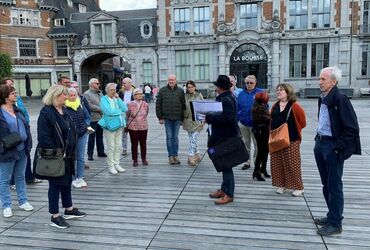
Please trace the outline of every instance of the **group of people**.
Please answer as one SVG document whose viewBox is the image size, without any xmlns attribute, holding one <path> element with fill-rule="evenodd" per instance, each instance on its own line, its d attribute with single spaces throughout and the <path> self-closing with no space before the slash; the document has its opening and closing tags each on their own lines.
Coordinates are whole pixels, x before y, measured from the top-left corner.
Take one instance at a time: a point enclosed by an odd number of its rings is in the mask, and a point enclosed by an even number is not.
<svg viewBox="0 0 370 250">
<path fill-rule="evenodd" d="M 199 134 L 205 123 L 209 124 L 207 146 L 217 145 L 222 139 L 241 135 L 250 158 L 241 168 L 246 171 L 254 163 L 253 179 L 261 181 L 272 176 L 272 185 L 276 187 L 277 195 L 292 189 L 292 196 L 301 196 L 304 192 L 301 170 L 300 145 L 302 140 L 302 130 L 306 125 L 306 117 L 303 108 L 298 104 L 294 89 L 290 84 L 282 83 L 276 86 L 276 100 L 270 108 L 268 94 L 257 87 L 257 78 L 251 74 L 246 77 L 242 88 L 237 88 L 235 76 L 220 75 L 215 83 L 217 95 L 216 100 L 222 103 L 222 111 L 206 113 L 204 121 L 194 121 L 191 111 L 191 101 L 202 100 L 203 96 L 196 88 L 195 82 L 190 80 L 185 85 L 186 91 L 177 86 L 176 75 L 169 75 L 167 85 L 159 90 L 156 102 L 156 115 L 160 124 L 164 124 L 166 133 L 166 141 L 169 164 L 174 165 L 180 164 L 178 138 L 180 126 L 188 133 L 189 142 L 187 163 L 192 166 L 197 165 L 201 159 L 198 144 Z M 93 77 L 89 82 L 89 89 L 81 95 L 77 82 L 69 82 L 68 77 L 61 77 L 56 85 L 51 86 L 43 99 L 44 107 L 41 109 L 37 124 L 38 133 L 36 155 L 44 149 L 54 149 L 63 148 L 65 152 L 65 175 L 57 178 L 33 175 L 31 179 L 47 179 L 49 183 L 49 211 L 51 215 L 51 225 L 60 228 L 65 228 L 69 226 L 65 219 L 85 217 L 85 214 L 72 205 L 71 186 L 82 187 L 87 185 L 83 178 L 86 166 L 84 158 L 86 147 L 89 161 L 93 160 L 94 145 L 96 140 L 98 157 L 107 157 L 108 171 L 113 175 L 126 171 L 120 164 L 120 154 L 127 155 L 127 136 L 130 135 L 133 167 L 138 167 L 139 144 L 142 165 L 147 166 L 147 145 L 149 104 L 143 100 L 143 90 L 134 88 L 130 78 L 123 78 L 122 87 L 118 92 L 116 83 L 108 83 L 105 88 L 106 96 L 101 94 L 99 80 Z M 329 210 L 326 217 L 315 219 L 315 224 L 324 226 L 317 230 L 320 235 L 329 235 L 341 232 L 341 227 L 343 208 L 343 189 L 342 178 L 344 161 L 352 155 L 361 153 L 357 117 L 349 100 L 339 92 L 337 85 L 341 78 L 341 72 L 336 66 L 322 69 L 320 76 L 320 87 L 322 94 L 319 100 L 318 125 L 314 153 L 323 186 L 323 193 Z M 25 185 L 26 166 L 30 169 L 29 155 L 32 144 L 32 138 L 30 134 L 28 115 L 21 103 L 17 104 L 18 98 L 13 84 L 1 84 L 0 89 L 1 110 L 0 115 L 0 140 L 11 132 L 18 132 L 23 142 L 9 150 L 0 147 L 0 181 L 1 201 L 4 217 L 12 216 L 9 184 L 13 174 L 20 208 L 30 212 L 34 208 L 28 203 Z M 284 149 L 271 153 L 271 175 L 267 173 L 268 145 L 270 131 L 280 127 L 285 122 L 288 126 L 290 145 Z M 221 188 L 209 195 L 218 206 L 234 201 L 235 186 L 233 169 L 229 168 L 221 173 L 223 178 Z M 59 195 L 65 209 L 63 216 L 59 214 Z M 106 154 L 104 149 L 103 134 L 108 148 Z M 253 156 L 251 148 L 252 142 L 254 146 Z"/>
</svg>

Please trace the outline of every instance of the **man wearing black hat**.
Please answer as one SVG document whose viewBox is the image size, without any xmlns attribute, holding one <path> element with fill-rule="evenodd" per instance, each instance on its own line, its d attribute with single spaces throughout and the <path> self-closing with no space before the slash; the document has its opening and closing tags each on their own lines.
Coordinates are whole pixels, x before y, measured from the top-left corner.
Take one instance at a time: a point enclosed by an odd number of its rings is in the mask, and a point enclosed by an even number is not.
<svg viewBox="0 0 370 250">
<path fill-rule="evenodd" d="M 228 76 L 224 75 L 219 75 L 217 80 L 214 84 L 216 87 L 217 94 L 216 101 L 222 102 L 222 112 L 213 112 L 207 113 L 205 118 L 206 122 L 210 125 L 210 129 L 208 130 L 210 137 L 209 136 L 208 146 L 210 147 L 219 143 L 222 139 L 227 138 L 233 137 L 238 135 L 237 121 L 236 116 L 236 104 L 237 102 L 234 96 L 230 90 L 232 85 Z M 234 182 L 234 176 L 232 168 L 222 171 L 223 177 L 223 181 L 220 189 L 213 193 L 209 194 L 210 198 L 217 198 L 214 204 L 221 205 L 226 204 L 233 201 L 235 183 Z"/>
</svg>

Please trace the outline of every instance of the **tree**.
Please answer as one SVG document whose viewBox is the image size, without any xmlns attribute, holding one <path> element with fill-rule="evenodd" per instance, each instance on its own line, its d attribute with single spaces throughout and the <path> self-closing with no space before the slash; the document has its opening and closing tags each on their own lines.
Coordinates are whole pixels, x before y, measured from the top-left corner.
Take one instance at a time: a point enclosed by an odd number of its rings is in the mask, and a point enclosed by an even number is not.
<svg viewBox="0 0 370 250">
<path fill-rule="evenodd" d="M 12 65 L 11 58 L 6 54 L 1 54 L 0 52 L 0 79 L 4 77 L 10 77 L 12 74 Z"/>
</svg>

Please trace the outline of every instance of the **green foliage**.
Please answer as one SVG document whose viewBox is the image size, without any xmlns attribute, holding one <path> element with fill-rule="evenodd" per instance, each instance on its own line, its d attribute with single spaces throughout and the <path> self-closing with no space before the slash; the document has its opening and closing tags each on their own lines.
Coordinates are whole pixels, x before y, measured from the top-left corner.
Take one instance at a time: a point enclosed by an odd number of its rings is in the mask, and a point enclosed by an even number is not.
<svg viewBox="0 0 370 250">
<path fill-rule="evenodd" d="M 6 54 L 1 54 L 0 52 L 0 79 L 4 77 L 8 77 L 12 76 L 12 65 L 11 58 Z"/>
</svg>

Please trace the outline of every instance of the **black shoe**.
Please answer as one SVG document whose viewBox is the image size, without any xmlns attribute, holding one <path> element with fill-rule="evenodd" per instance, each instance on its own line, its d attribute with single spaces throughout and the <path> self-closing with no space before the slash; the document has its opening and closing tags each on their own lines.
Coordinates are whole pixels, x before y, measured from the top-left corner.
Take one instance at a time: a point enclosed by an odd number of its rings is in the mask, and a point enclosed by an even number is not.
<svg viewBox="0 0 370 250">
<path fill-rule="evenodd" d="M 241 170 L 246 170 L 250 168 L 250 164 L 244 164 L 241 168 Z"/>
<path fill-rule="evenodd" d="M 52 215 L 51 217 L 51 221 L 50 226 L 51 226 L 64 229 L 69 227 L 70 225 L 65 220 L 62 216 L 59 216 L 55 218 Z"/>
<path fill-rule="evenodd" d="M 261 173 L 265 178 L 269 178 L 272 176 L 268 174 L 266 170 L 264 171 L 262 171 Z"/>
<path fill-rule="evenodd" d="M 259 181 L 265 181 L 265 180 L 261 175 L 259 172 L 253 172 L 253 181 L 255 178 Z"/>
<path fill-rule="evenodd" d="M 324 217 L 320 218 L 316 218 L 315 217 L 314 222 L 316 225 L 325 226 L 328 224 L 327 217 Z"/>
<path fill-rule="evenodd" d="M 100 154 L 98 154 L 98 157 L 106 157 L 108 156 L 104 153 Z"/>
<path fill-rule="evenodd" d="M 93 161 L 94 160 L 92 155 L 89 155 L 88 158 L 89 161 Z"/>
<path fill-rule="evenodd" d="M 82 212 L 81 212 L 76 208 L 75 207 L 70 211 L 69 211 L 66 209 L 63 216 L 66 220 L 74 218 L 81 218 L 86 216 L 86 213 Z"/>
<path fill-rule="evenodd" d="M 317 230 L 317 233 L 323 236 L 328 236 L 341 233 L 342 231 L 342 227 L 340 226 L 341 227 L 336 227 L 329 225 L 327 225 Z"/>
</svg>

